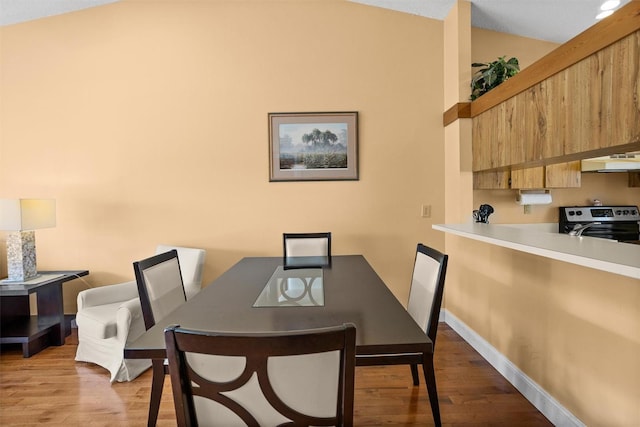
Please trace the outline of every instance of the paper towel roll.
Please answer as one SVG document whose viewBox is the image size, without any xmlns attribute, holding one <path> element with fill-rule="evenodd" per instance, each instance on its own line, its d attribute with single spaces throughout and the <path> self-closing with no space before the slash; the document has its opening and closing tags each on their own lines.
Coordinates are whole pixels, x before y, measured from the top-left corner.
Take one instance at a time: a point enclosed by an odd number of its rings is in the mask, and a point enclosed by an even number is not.
<svg viewBox="0 0 640 427">
<path fill-rule="evenodd" d="M 550 193 L 519 193 L 516 200 L 518 204 L 523 205 L 539 205 L 548 204 L 552 203 L 552 197 Z"/>
</svg>

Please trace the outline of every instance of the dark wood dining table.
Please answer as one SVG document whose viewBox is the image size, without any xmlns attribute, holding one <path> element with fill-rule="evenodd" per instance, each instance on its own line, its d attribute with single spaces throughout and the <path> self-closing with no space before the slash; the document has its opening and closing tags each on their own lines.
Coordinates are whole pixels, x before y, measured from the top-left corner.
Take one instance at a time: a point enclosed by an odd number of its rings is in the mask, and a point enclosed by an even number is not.
<svg viewBox="0 0 640 427">
<path fill-rule="evenodd" d="M 191 299 L 162 319 L 138 338 L 126 344 L 123 357 L 131 359 L 164 359 L 166 355 L 163 331 L 168 325 L 177 324 L 185 328 L 231 332 L 275 332 L 308 329 L 353 323 L 357 332 L 356 365 L 369 365 L 366 355 L 379 355 L 403 353 L 431 353 L 433 344 L 392 293 L 362 255 L 331 256 L 331 262 L 321 267 L 324 296 L 323 305 L 253 306 L 276 270 L 283 267 L 284 261 L 282 257 L 248 257 L 241 260 Z"/>
<path fill-rule="evenodd" d="M 432 366 L 424 370 L 426 386 L 436 426 L 441 425 L 433 367 L 433 343 L 396 298 L 362 255 L 345 255 L 326 258 L 305 257 L 294 259 L 279 257 L 248 257 L 241 260 L 200 292 L 163 318 L 139 337 L 125 344 L 124 357 L 131 359 L 154 359 L 154 378 L 158 375 L 163 376 L 162 362 L 166 357 L 164 329 L 171 325 L 179 325 L 184 328 L 209 331 L 251 333 L 292 331 L 325 327 L 353 323 L 356 327 L 356 366 L 398 364 L 412 364 L 412 372 L 417 385 L 417 365 Z M 152 403 L 150 409 L 150 425 L 155 425 L 158 407 Z"/>
</svg>

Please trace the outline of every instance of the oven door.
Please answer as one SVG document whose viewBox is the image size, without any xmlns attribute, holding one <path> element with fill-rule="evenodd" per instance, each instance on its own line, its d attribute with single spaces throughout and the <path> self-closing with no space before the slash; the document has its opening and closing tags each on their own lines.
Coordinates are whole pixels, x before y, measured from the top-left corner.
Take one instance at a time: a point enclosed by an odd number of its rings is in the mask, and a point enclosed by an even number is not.
<svg viewBox="0 0 640 427">
<path fill-rule="evenodd" d="M 616 222 L 612 223 L 606 223 L 593 225 L 582 232 L 582 236 L 586 236 L 602 238 L 621 241 L 630 241 L 639 240 L 639 228 L 637 222 Z"/>
</svg>

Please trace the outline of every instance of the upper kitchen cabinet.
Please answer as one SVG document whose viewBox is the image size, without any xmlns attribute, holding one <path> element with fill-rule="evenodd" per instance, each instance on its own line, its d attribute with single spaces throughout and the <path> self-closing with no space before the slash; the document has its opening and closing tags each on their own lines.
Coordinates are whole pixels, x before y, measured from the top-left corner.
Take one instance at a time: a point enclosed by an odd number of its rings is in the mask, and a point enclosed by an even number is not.
<svg viewBox="0 0 640 427">
<path fill-rule="evenodd" d="M 484 174 L 479 180 L 504 183 L 504 170 L 512 171 L 546 167 L 537 176 L 543 176 L 545 187 L 576 186 L 575 167 L 560 166 L 549 169 L 548 165 L 563 164 L 586 158 L 640 149 L 640 2 L 634 1 L 544 57 L 501 85 L 471 103 L 469 115 L 472 119 L 473 172 L 500 171 L 500 173 Z M 514 172 L 526 178 L 529 172 Z"/>
<path fill-rule="evenodd" d="M 507 170 L 494 170 L 475 172 L 473 178 L 473 189 L 541 189 L 564 188 L 579 188 L 581 185 L 581 165 L 580 161 L 574 161 L 530 168 Z"/>
<path fill-rule="evenodd" d="M 519 122 L 515 106 L 515 99 L 511 98 L 497 105 L 483 114 L 484 120 L 472 119 L 472 142 L 473 170 L 489 170 L 508 166 L 512 164 L 512 151 L 520 149 L 513 142 L 517 140 L 517 127 L 525 122 Z M 495 125 L 500 122 L 500 126 Z"/>
<path fill-rule="evenodd" d="M 510 189 L 510 179 L 511 181 L 510 171 L 490 170 L 473 173 L 473 190 L 484 189 Z"/>
<path fill-rule="evenodd" d="M 580 153 L 613 147 L 627 144 L 640 142 L 640 31 L 636 31 L 615 43 L 597 52 L 564 71 L 548 79 L 550 85 L 558 92 L 565 90 L 566 105 L 561 108 L 552 108 L 548 111 L 562 124 L 566 127 L 563 140 L 564 153 L 548 152 L 548 158 L 564 154 Z"/>
<path fill-rule="evenodd" d="M 581 165 L 579 160 L 574 162 L 560 163 L 531 168 L 512 170 L 511 177 L 510 188 L 515 189 L 538 189 L 569 188 L 579 188 L 581 185 Z"/>
</svg>

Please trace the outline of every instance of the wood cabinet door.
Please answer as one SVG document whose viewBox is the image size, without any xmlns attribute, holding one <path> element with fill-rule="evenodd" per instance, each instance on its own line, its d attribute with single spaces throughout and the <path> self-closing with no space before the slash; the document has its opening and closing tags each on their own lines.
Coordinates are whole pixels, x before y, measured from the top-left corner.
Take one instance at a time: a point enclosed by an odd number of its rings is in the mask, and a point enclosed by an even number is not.
<svg viewBox="0 0 640 427">
<path fill-rule="evenodd" d="M 512 170 L 511 173 L 511 188 L 516 189 L 543 189 L 545 184 L 544 179 L 544 167 L 540 167 Z"/>
<path fill-rule="evenodd" d="M 574 162 L 554 164 L 545 167 L 545 188 L 577 188 L 581 187 L 581 161 L 574 161 Z"/>
<path fill-rule="evenodd" d="M 475 172 L 473 175 L 473 190 L 488 189 L 509 189 L 510 187 L 509 181 L 510 177 L 510 171 L 489 171 L 485 172 Z"/>
</svg>

